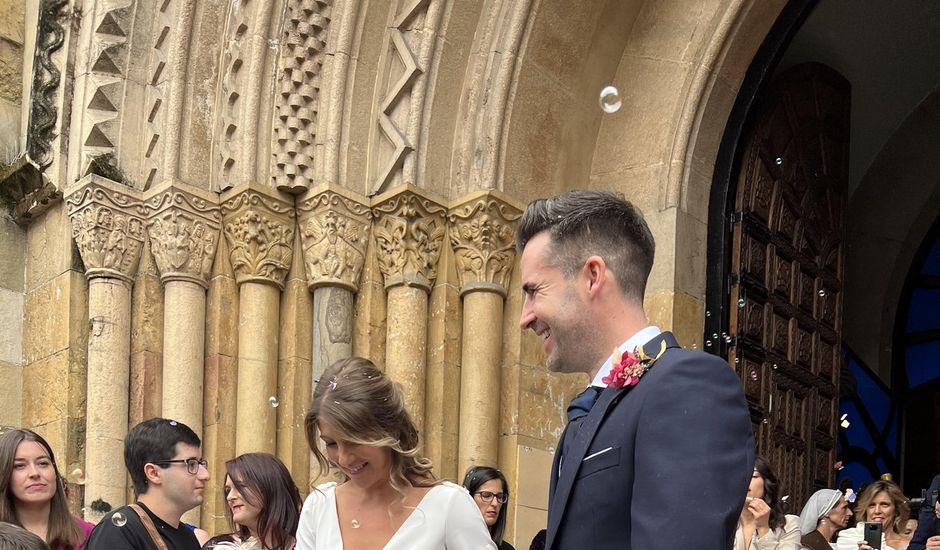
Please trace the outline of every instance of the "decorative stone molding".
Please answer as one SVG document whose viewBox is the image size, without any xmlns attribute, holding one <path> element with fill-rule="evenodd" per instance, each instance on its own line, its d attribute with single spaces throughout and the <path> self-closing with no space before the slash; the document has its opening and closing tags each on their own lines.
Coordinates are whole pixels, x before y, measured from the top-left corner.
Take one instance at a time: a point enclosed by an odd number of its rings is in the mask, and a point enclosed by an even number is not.
<svg viewBox="0 0 940 550">
<path fill-rule="evenodd" d="M 411 185 L 404 185 L 373 198 L 373 213 L 376 217 L 373 231 L 376 240 L 379 266 L 384 276 L 386 289 L 399 285 L 416 286 L 429 292 L 436 277 L 436 268 L 446 230 L 445 219 L 446 210 L 441 201 Z"/>
<path fill-rule="evenodd" d="M 274 285 L 283 290 L 286 277 L 291 265 L 293 249 L 294 215 L 293 201 L 282 197 L 270 187 L 253 184 L 228 191 L 222 195 L 221 200 L 225 236 L 229 246 L 231 263 L 235 273 L 236 281 L 239 285 L 251 281 Z"/>
<path fill-rule="evenodd" d="M 58 118 L 58 110 L 56 98 L 61 82 L 61 71 L 53 59 L 53 55 L 65 44 L 68 20 L 68 0 L 42 0 L 39 7 L 39 16 L 36 42 L 35 63 L 33 68 L 27 150 L 31 159 L 43 170 L 53 162 L 53 148 L 52 143 L 55 139 L 55 129 Z"/>
<path fill-rule="evenodd" d="M 297 200 L 297 205 L 308 287 L 312 290 L 322 286 L 337 286 L 357 293 L 367 248 L 372 214 L 368 205 L 368 199 L 343 188 L 325 185 L 311 190 Z"/>
<path fill-rule="evenodd" d="M 144 211 L 140 196 L 133 190 L 105 178 L 92 174 L 81 179 L 66 197 L 66 204 L 72 227 L 72 236 L 77 245 L 86 269 L 86 276 L 90 279 L 96 277 L 116 278 L 129 282 L 134 279 L 145 237 Z"/>
<path fill-rule="evenodd" d="M 218 243 L 221 216 L 217 195 L 175 180 L 168 180 L 145 194 L 144 207 L 147 212 L 147 228 L 155 261 L 161 274 L 161 282 L 165 284 L 172 280 L 191 281 L 208 288 L 208 279 Z"/>
<path fill-rule="evenodd" d="M 521 217 L 522 209 L 502 193 L 495 191 L 473 193 L 452 203 L 448 215 L 450 242 L 454 252 L 461 295 L 475 291 L 490 291 L 505 296 L 515 257 L 514 241 L 516 221 Z"/>
<path fill-rule="evenodd" d="M 321 71 L 326 53 L 326 44 L 332 12 L 332 0 L 289 0 L 287 4 L 282 35 L 275 111 L 272 177 L 273 182 L 279 190 L 292 193 L 301 193 L 313 186 L 314 174 L 314 151 L 320 107 Z"/>
</svg>

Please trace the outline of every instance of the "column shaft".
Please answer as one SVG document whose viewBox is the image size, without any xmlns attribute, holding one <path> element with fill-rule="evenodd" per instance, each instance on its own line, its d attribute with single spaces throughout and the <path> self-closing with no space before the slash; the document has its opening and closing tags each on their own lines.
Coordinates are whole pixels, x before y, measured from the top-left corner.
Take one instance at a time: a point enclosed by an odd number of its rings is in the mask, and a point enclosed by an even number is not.
<svg viewBox="0 0 940 550">
<path fill-rule="evenodd" d="M 206 292 L 203 286 L 187 280 L 170 280 L 165 283 L 164 352 L 162 413 L 164 417 L 183 422 L 201 436 L 203 424 L 203 398 L 206 316 Z"/>
<path fill-rule="evenodd" d="M 338 360 L 350 357 L 352 353 L 352 337 L 354 316 L 353 305 L 353 292 L 347 289 L 335 286 L 324 286 L 313 289 L 313 299 L 312 380 L 318 379 L 326 367 Z"/>
<path fill-rule="evenodd" d="M 280 289 L 272 285 L 255 282 L 245 282 L 240 286 L 239 309 L 238 374 L 236 428 L 236 455 L 249 452 L 275 453 L 276 410 L 269 398 L 276 396 L 277 380 L 278 341 Z"/>
<path fill-rule="evenodd" d="M 424 426 L 427 352 L 427 324 L 428 296 L 426 290 L 412 286 L 400 285 L 388 289 L 387 319 L 389 319 L 387 333 L 386 372 L 391 378 L 402 385 L 406 404 L 420 433 L 424 433 Z"/>
<path fill-rule="evenodd" d="M 92 510 L 91 503 L 99 498 L 117 508 L 125 502 L 125 474 L 115 475 L 115 465 L 123 464 L 123 442 L 127 432 L 129 377 L 131 295 L 129 283 L 116 278 L 97 277 L 89 280 L 89 316 L 91 323 L 88 345 L 86 443 L 85 455 L 86 479 L 84 498 L 86 510 L 85 517 L 94 523 L 102 516 Z"/>
<path fill-rule="evenodd" d="M 501 364 L 503 313 L 503 297 L 497 293 L 481 291 L 466 294 L 464 298 L 463 332 L 461 359 L 459 433 L 458 456 L 458 473 L 462 474 L 470 465 L 486 465 L 493 466 L 497 465 L 501 384 Z"/>
</svg>

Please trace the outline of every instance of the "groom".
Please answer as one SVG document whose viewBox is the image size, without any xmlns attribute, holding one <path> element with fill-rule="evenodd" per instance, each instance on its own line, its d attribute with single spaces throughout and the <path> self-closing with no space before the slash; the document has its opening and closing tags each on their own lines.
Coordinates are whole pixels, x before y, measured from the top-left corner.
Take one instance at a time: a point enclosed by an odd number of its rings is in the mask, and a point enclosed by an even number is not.
<svg viewBox="0 0 940 550">
<path fill-rule="evenodd" d="M 750 421 L 741 383 L 728 364 L 716 356 L 680 348 L 672 334 L 649 325 L 643 309 L 643 298 L 654 255 L 654 239 L 640 212 L 618 194 L 600 191 L 574 191 L 548 199 L 536 200 L 528 206 L 519 224 L 516 247 L 521 253 L 521 280 L 525 298 L 519 325 L 536 333 L 542 340 L 548 369 L 555 372 L 585 372 L 592 383 L 568 408 L 569 422 L 556 451 L 551 478 L 546 550 L 595 549 L 670 550 L 682 549 L 725 550 L 732 547 L 735 528 L 753 470 L 754 448 Z"/>
</svg>

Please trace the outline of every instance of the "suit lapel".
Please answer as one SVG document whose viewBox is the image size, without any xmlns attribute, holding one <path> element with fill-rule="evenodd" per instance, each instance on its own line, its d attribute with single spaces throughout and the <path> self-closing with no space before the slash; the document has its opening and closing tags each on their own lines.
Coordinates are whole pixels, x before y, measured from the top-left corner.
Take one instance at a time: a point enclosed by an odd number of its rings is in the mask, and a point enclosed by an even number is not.
<svg viewBox="0 0 940 550">
<path fill-rule="evenodd" d="M 603 391 L 589 413 L 584 419 L 571 441 L 570 448 L 564 448 L 561 469 L 557 474 L 557 458 L 553 463 L 552 482 L 549 501 L 548 536 L 545 548 L 551 550 L 553 540 L 561 523 L 574 482 L 583 460 L 599 428 L 610 409 L 620 401 L 634 386 L 616 389 L 608 388 Z M 642 351 L 647 357 L 658 358 L 663 350 L 663 342 L 666 349 L 680 347 L 671 332 L 663 332 L 645 344 Z M 558 475 L 557 481 L 554 475 Z"/>
</svg>

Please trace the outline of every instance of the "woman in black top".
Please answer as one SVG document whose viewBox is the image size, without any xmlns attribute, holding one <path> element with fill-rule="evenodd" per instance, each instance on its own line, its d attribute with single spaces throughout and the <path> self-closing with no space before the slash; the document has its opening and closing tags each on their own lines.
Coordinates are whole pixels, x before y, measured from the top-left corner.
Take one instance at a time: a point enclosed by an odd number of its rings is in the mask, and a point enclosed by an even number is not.
<svg viewBox="0 0 940 550">
<path fill-rule="evenodd" d="M 470 492 L 479 507 L 492 538 L 500 550 L 515 550 L 511 544 L 503 540 L 507 515 L 505 507 L 509 497 L 509 490 L 506 478 L 498 469 L 485 466 L 477 466 L 468 468 L 462 485 Z"/>
</svg>

